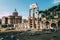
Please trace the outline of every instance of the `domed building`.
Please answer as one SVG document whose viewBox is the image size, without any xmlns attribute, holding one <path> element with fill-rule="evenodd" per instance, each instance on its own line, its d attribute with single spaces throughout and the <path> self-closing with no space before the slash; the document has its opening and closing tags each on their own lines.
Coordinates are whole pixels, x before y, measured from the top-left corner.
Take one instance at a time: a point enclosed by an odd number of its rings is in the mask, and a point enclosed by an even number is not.
<svg viewBox="0 0 60 40">
<path fill-rule="evenodd" d="M 7 17 L 3 16 L 5 17 L 2 17 L 2 25 L 7 25 L 7 28 L 9 26 L 13 26 L 19 24 L 23 23 L 22 22 L 22 16 L 18 16 L 18 13 L 16 9 L 15 9 L 13 13 L 14 14 Z"/>
</svg>

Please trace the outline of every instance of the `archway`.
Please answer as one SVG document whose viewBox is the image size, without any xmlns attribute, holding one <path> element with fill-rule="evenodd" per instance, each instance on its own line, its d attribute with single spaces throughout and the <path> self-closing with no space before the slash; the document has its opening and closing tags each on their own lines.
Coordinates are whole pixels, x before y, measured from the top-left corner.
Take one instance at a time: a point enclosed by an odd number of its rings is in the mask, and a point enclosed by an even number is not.
<svg viewBox="0 0 60 40">
<path fill-rule="evenodd" d="M 48 24 L 49 26 L 49 21 L 46 21 L 45 23 L 47 28 L 49 28 L 49 27 Z"/>
<path fill-rule="evenodd" d="M 54 22 L 53 24 L 52 22 L 51 27 L 56 28 L 56 24 Z"/>
</svg>

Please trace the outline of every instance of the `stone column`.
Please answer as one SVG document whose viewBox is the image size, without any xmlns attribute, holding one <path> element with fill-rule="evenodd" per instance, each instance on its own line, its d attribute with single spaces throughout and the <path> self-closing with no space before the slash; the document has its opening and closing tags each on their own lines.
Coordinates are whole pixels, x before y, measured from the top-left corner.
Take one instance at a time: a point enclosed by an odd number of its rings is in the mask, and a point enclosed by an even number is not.
<svg viewBox="0 0 60 40">
<path fill-rule="evenodd" d="M 8 24 L 12 24 L 10 22 L 10 18 L 8 16 Z"/>
<path fill-rule="evenodd" d="M 40 28 L 39 17 L 39 8 L 37 8 L 37 23 L 38 31 Z"/>
<path fill-rule="evenodd" d="M 29 9 L 29 14 L 28 19 L 28 23 L 29 27 L 28 25 L 29 29 L 32 29 L 30 28 L 31 24 L 30 26 L 31 22 L 30 24 L 31 16 L 31 9 Z"/>
<path fill-rule="evenodd" d="M 12 20 L 11 17 L 8 17 L 8 24 L 12 24 Z"/>
<path fill-rule="evenodd" d="M 57 27 L 56 28 L 58 31 L 58 21 L 56 24 Z"/>
<path fill-rule="evenodd" d="M 43 26 L 42 28 L 43 24 L 41 20 L 40 22 L 40 30 L 44 29 L 43 28 Z"/>
<path fill-rule="evenodd" d="M 34 29 L 35 25 L 35 18 L 34 9 L 32 9 L 32 29 Z"/>
<path fill-rule="evenodd" d="M 29 9 L 29 17 L 31 17 L 31 9 Z"/>
<path fill-rule="evenodd" d="M 58 24 L 56 24 L 56 29 L 58 29 Z"/>
</svg>

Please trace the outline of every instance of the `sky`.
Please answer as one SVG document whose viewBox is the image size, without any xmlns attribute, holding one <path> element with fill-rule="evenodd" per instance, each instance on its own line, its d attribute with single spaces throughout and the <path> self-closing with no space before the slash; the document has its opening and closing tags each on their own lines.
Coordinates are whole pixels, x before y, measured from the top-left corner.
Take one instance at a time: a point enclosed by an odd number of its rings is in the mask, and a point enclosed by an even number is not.
<svg viewBox="0 0 60 40">
<path fill-rule="evenodd" d="M 2 18 L 2 16 L 7 16 L 12 15 L 12 12 L 13 14 L 15 7 L 18 13 L 20 17 L 21 15 L 23 18 L 24 19 L 28 17 L 29 7 L 31 4 L 36 3 L 38 4 L 39 10 L 43 10 L 53 6 L 58 4 L 59 2 L 60 4 L 60 0 L 0 0 L 0 18 Z"/>
</svg>

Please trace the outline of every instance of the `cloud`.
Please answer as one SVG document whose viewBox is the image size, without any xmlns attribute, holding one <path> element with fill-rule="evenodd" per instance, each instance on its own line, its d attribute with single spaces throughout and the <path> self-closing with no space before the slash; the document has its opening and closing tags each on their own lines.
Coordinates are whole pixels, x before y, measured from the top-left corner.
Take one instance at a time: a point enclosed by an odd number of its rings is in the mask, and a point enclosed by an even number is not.
<svg viewBox="0 0 60 40">
<path fill-rule="evenodd" d="M 60 0 L 54 0 L 53 4 L 54 2 L 54 4 L 59 3 L 60 3 Z"/>
<path fill-rule="evenodd" d="M 2 11 L 4 12 L 0 12 L 0 18 L 2 18 L 4 16 L 8 16 L 10 13 L 6 11 Z"/>
</svg>

